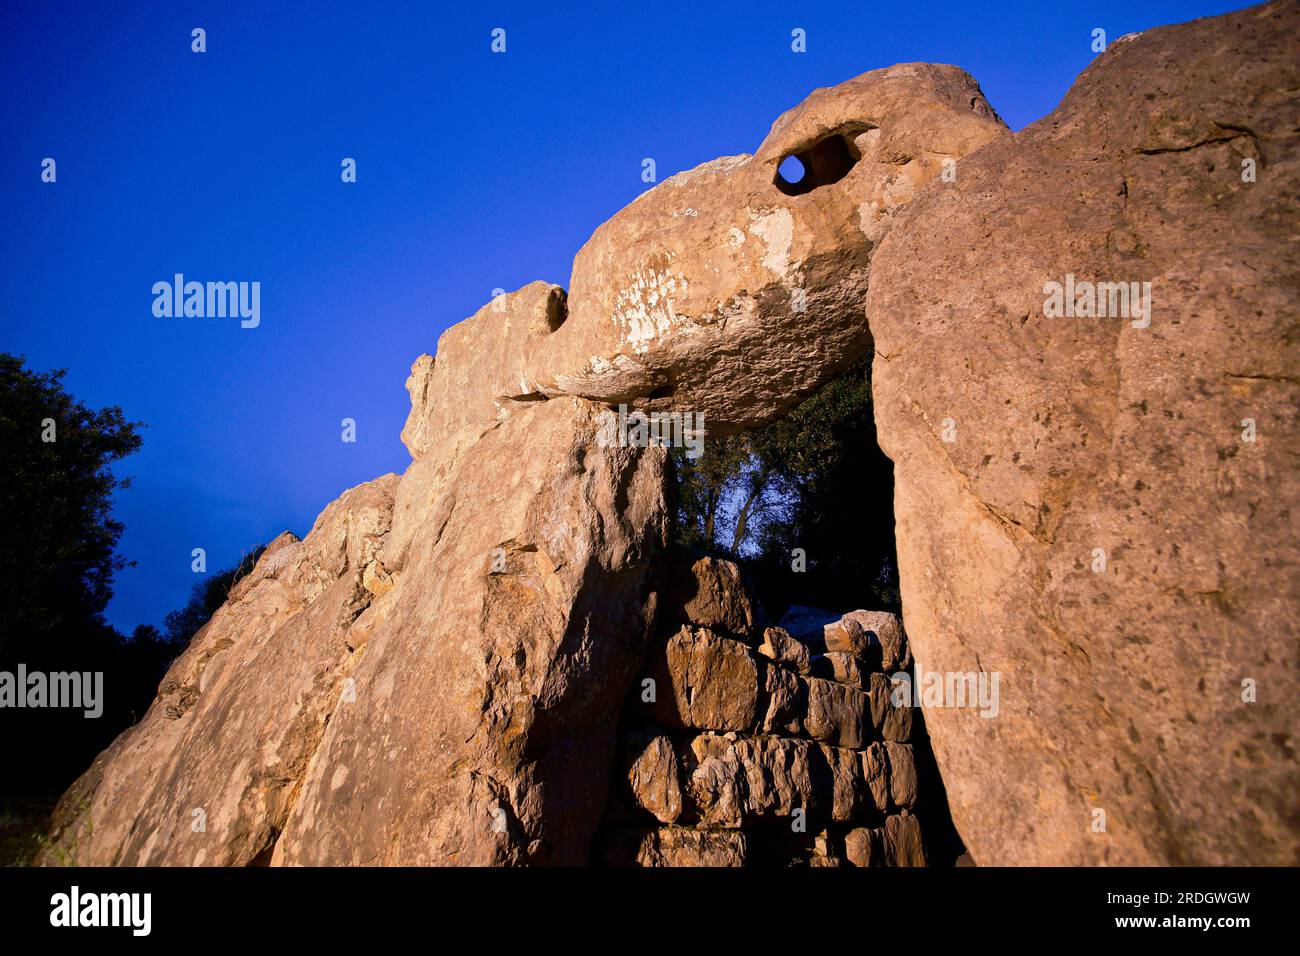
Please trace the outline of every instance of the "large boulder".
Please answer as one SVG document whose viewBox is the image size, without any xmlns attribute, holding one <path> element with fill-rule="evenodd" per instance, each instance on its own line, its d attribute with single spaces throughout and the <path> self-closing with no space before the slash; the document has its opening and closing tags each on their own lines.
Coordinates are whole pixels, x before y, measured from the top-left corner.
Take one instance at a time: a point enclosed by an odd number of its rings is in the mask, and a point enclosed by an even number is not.
<svg viewBox="0 0 1300 956">
<path fill-rule="evenodd" d="M 1052 115 L 959 161 L 954 182 L 933 182 L 901 215 L 875 256 L 868 308 L 875 343 L 874 394 L 881 445 L 895 463 L 897 536 L 906 627 L 920 671 L 1000 674 L 1000 708 L 994 718 L 972 708 L 927 708 L 926 719 L 957 827 L 980 864 L 1292 864 L 1296 858 L 1297 733 L 1300 531 L 1300 417 L 1300 244 L 1296 240 L 1300 155 L 1295 54 L 1300 47 L 1300 8 L 1287 2 L 1118 40 L 1085 71 Z M 1053 296 L 1071 282 L 1151 282 L 1149 314 L 1104 295 L 1110 317 L 1066 317 Z M 893 823 L 885 844 L 897 855 L 911 842 Z"/>
<path fill-rule="evenodd" d="M 286 533 L 277 538 L 169 670 L 145 718 L 120 736 L 60 800 L 53 817 L 50 844 L 41 857 L 44 863 L 76 865 L 244 865 L 268 859 L 290 814 L 299 785 L 356 668 L 386 610 L 363 585 L 365 569 L 374 566 L 382 537 L 389 527 L 396 476 L 390 475 L 348 491 L 323 511 L 305 540 Z"/>
<path fill-rule="evenodd" d="M 599 227 L 575 258 L 565 321 L 535 343 L 520 390 L 581 395 L 599 401 L 703 412 L 710 434 L 769 422 L 867 351 L 871 345 L 862 308 L 874 246 L 886 232 L 898 208 L 953 161 L 1006 132 L 972 78 L 956 67 L 914 63 L 876 70 L 829 89 L 820 89 L 779 118 L 755 153 L 717 159 L 663 181 Z M 793 187 L 778 176 L 778 165 L 790 155 L 801 157 L 808 175 Z"/>
<path fill-rule="evenodd" d="M 607 796 L 617 710 L 643 657 L 654 607 L 647 574 L 665 532 L 664 449 L 596 448 L 597 408 L 581 399 L 518 403 L 444 469 L 430 505 L 403 518 L 418 524 L 397 570 L 383 568 L 379 554 L 393 518 L 396 475 L 356 489 L 329 507 L 303 542 L 278 541 L 172 669 L 147 717 L 112 746 L 63 801 L 47 862 L 155 864 L 468 864 L 585 862 Z M 417 461 L 401 482 L 421 479 Z M 377 597 L 364 581 L 384 581 Z"/>
<path fill-rule="evenodd" d="M 401 437 L 418 460 L 440 444 L 474 440 L 482 422 L 495 418 L 504 402 L 570 395 L 646 409 L 702 413 L 707 431 L 719 434 L 770 422 L 868 351 L 871 343 L 863 310 L 872 254 L 902 206 L 954 161 L 1007 132 L 972 78 L 954 66 L 912 63 L 876 70 L 813 94 L 778 119 L 755 153 L 716 159 L 661 182 L 601 225 L 575 257 L 569 292 L 543 281 L 500 295 L 467 322 L 448 330 L 439 341 L 437 357 L 421 356 L 408 382 L 414 408 Z M 797 184 L 785 183 L 777 168 L 790 155 L 801 159 L 808 174 Z"/>
<path fill-rule="evenodd" d="M 476 864 L 584 862 L 608 791 L 617 709 L 644 654 L 654 606 L 647 593 L 649 564 L 662 543 L 665 519 L 663 449 L 596 448 L 597 409 L 580 399 L 522 403 L 456 461 L 442 493 L 425 518 L 389 600 L 391 609 L 356 672 L 357 700 L 336 713 L 306 776 L 276 854 L 276 863 Z"/>
</svg>

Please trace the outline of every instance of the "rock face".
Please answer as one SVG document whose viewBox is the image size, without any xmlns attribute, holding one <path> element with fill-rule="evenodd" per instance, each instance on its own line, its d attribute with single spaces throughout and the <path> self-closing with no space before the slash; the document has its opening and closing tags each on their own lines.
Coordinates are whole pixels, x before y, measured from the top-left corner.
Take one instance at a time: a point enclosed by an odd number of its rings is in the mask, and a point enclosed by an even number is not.
<svg viewBox="0 0 1300 956">
<path fill-rule="evenodd" d="M 534 281 L 516 292 L 498 296 L 469 319 L 449 328 L 438 340 L 437 359 L 424 355 L 414 363 L 407 386 L 413 406 L 401 436 L 413 458 L 419 460 L 442 450 L 444 459 L 452 458 L 445 450 L 480 437 L 483 426 L 508 414 L 512 400 L 531 399 L 536 393 L 528 384 L 525 363 L 532 350 L 565 320 L 565 293 L 559 286 Z"/>
<path fill-rule="evenodd" d="M 956 825 L 979 864 L 1295 864 L 1297 673 L 1300 398 L 1300 245 L 1297 241 L 1300 14 L 1294 4 L 1276 4 L 1123 39 L 1084 72 L 1055 113 L 959 162 L 955 182 L 934 182 L 905 210 L 875 256 L 868 310 L 876 347 L 873 375 L 880 444 L 895 463 L 897 536 L 906 627 L 921 671 L 1001 673 L 1001 712 L 989 720 L 970 708 L 926 708 Z M 1053 317 L 1047 285 L 1070 275 L 1079 282 L 1152 282 L 1150 317 Z"/>
<path fill-rule="evenodd" d="M 664 536 L 663 451 L 594 448 L 595 410 L 580 399 L 563 399 L 517 408 L 454 463 L 444 491 L 418 533 L 388 604 L 388 616 L 357 671 L 358 700 L 336 712 L 284 831 L 275 863 L 582 863 L 605 799 L 604 776 L 613 759 L 614 711 L 642 655 L 654 608 L 645 573 Z"/>
<path fill-rule="evenodd" d="M 418 460 L 400 481 L 394 475 L 355 490 L 329 507 L 303 542 L 277 541 L 172 669 L 147 717 L 115 743 L 62 801 L 47 861 L 89 864 L 406 864 L 583 863 L 604 805 L 618 704 L 641 661 L 654 605 L 645 574 L 664 534 L 663 449 L 596 449 L 595 408 L 578 398 L 515 407 L 449 466 L 430 505 L 416 516 L 393 516 L 405 483 L 427 479 Z M 378 597 L 362 583 L 399 519 L 417 522 L 399 569 L 384 570 L 393 585 Z M 192 831 L 196 809 L 206 825 Z"/>
<path fill-rule="evenodd" d="M 45 862 L 84 865 L 242 865 L 267 858 L 293 804 L 295 789 L 320 743 L 346 680 L 369 641 L 378 612 L 361 580 L 389 526 L 396 475 L 390 475 L 348 491 L 322 513 L 302 542 L 287 533 L 276 539 L 169 671 L 146 718 L 118 738 L 64 796 L 55 813 L 54 845 L 45 853 Z"/>
</svg>

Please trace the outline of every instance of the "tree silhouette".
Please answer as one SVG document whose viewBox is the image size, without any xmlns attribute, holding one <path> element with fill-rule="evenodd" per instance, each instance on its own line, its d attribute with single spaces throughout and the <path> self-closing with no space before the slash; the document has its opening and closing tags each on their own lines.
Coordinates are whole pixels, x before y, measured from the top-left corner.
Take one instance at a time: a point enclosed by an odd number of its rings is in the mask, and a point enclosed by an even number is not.
<svg viewBox="0 0 1300 956">
<path fill-rule="evenodd" d="M 218 572 L 194 585 L 189 602 L 182 608 L 168 613 L 164 619 L 165 641 L 182 648 L 201 629 L 226 600 L 233 585 L 254 567 L 266 546 L 260 545 L 247 554 L 234 566 Z"/>
<path fill-rule="evenodd" d="M 861 606 L 897 610 L 899 602 L 894 539 L 892 464 L 877 445 L 871 396 L 870 359 L 868 355 L 775 423 L 746 433 L 706 440 L 704 454 L 691 461 L 680 448 L 673 451 L 677 505 L 676 540 L 694 550 L 724 555 L 740 562 L 755 583 L 770 613 L 778 616 L 792 602 L 845 610 Z M 806 556 L 806 566 L 795 571 L 798 553 Z"/>
<path fill-rule="evenodd" d="M 0 445 L 6 452 L 0 459 L 0 522 L 12 546 L 0 550 L 0 659 L 28 644 L 46 641 L 57 633 L 97 623 L 111 596 L 113 575 L 128 564 L 114 552 L 124 527 L 111 516 L 112 494 L 130 483 L 113 475 L 110 466 L 141 447 L 140 423 L 129 422 L 115 405 L 95 412 L 68 394 L 63 385 L 64 369 L 42 374 L 26 369 L 22 358 L 0 352 Z"/>
</svg>

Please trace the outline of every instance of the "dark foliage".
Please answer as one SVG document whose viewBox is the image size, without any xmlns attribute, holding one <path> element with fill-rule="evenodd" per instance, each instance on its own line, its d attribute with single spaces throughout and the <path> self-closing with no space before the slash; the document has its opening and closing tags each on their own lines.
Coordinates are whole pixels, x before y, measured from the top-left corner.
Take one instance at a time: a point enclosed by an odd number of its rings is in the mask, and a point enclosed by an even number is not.
<svg viewBox="0 0 1300 956">
<path fill-rule="evenodd" d="M 691 462 L 681 449 L 674 449 L 677 501 L 677 536 L 682 545 L 738 559 L 754 582 L 771 615 L 779 617 L 790 604 L 806 604 L 840 611 L 864 606 L 897 611 L 899 603 L 893 524 L 893 465 L 877 446 L 871 397 L 869 356 L 775 423 L 749 433 L 706 441 L 704 455 Z M 805 570 L 795 571 L 802 553 Z"/>
<path fill-rule="evenodd" d="M 0 669 L 13 674 L 21 663 L 30 672 L 103 671 L 105 688 L 103 716 L 88 720 L 80 710 L 0 709 L 0 738 L 6 767 L 5 797 L 16 793 L 42 794 L 65 785 L 138 711 L 138 689 L 131 686 L 158 656 L 131 644 L 103 621 L 102 612 L 111 596 L 113 575 L 126 564 L 114 551 L 123 526 L 111 517 L 112 494 L 129 483 L 114 476 L 109 467 L 140 447 L 139 424 L 127 421 L 119 407 L 92 411 L 65 391 L 62 370 L 44 374 L 26 369 L 21 358 L 0 354 L 0 518 L 8 542 L 0 551 Z"/>
<path fill-rule="evenodd" d="M 62 369 L 44 375 L 24 368 L 23 359 L 0 352 L 0 496 L 0 522 L 10 543 L 0 551 L 0 657 L 15 647 L 43 641 L 63 627 L 81 628 L 96 622 L 111 596 L 113 574 L 127 564 L 114 552 L 123 528 L 110 514 L 114 490 L 127 487 L 130 479 L 116 479 L 109 466 L 140 448 L 140 424 L 127 421 L 119 407 L 91 410 L 64 391 Z"/>
<path fill-rule="evenodd" d="M 265 550 L 264 544 L 243 557 L 237 565 L 216 573 L 195 585 L 189 601 L 183 608 L 171 612 L 164 618 L 165 641 L 183 647 L 208 621 L 227 599 L 230 590 L 238 580 L 250 571 Z"/>
<path fill-rule="evenodd" d="M 155 627 L 141 624 L 128 639 L 105 622 L 102 613 L 112 595 L 113 575 L 128 564 L 114 552 L 123 529 L 111 515 L 112 495 L 130 482 L 113 474 L 110 467 L 140 447 L 139 423 L 129 422 L 118 407 L 92 411 L 65 391 L 62 370 L 44 374 L 27 369 L 20 358 L 0 352 L 0 522 L 7 540 L 0 552 L 0 670 L 14 675 L 21 664 L 28 673 L 102 673 L 103 713 L 88 719 L 82 710 L 46 708 L 0 708 L 0 758 L 7 770 L 0 782 L 0 818 L 13 806 L 46 803 L 69 785 L 116 736 L 144 715 L 168 666 L 220 604 L 235 580 L 252 566 L 261 548 L 237 565 L 198 584 L 188 606 L 167 616 L 165 635 Z"/>
</svg>

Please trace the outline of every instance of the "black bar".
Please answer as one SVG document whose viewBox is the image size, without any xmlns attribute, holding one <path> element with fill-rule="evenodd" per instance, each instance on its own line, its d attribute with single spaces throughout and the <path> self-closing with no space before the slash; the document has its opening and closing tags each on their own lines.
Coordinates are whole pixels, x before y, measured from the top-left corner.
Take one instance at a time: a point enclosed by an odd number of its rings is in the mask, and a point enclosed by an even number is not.
<svg viewBox="0 0 1300 956">
<path fill-rule="evenodd" d="M 489 945 L 493 950 L 512 937 L 530 943 L 566 944 L 613 929 L 609 943 L 696 949 L 705 939 L 790 938 L 821 949 L 837 937 L 866 951 L 908 942 L 983 948 L 995 941 L 1064 942 L 1101 937 L 1149 944 L 1202 938 L 1219 944 L 1274 936 L 1295 926 L 1294 869 L 917 869 L 710 870 L 196 869 L 11 869 L 0 870 L 0 918 L 7 949 L 21 939 L 142 942 L 146 939 L 193 945 L 321 942 L 332 946 L 350 940 L 383 945 L 424 938 L 433 948 Z M 54 927 L 52 898 L 76 885 L 80 894 L 150 893 L 150 934 L 136 938 L 131 927 Z M 1162 925 L 1165 919 L 1247 920 L 1248 925 Z M 1156 926 L 1117 925 L 1117 919 L 1150 919 Z"/>
</svg>

